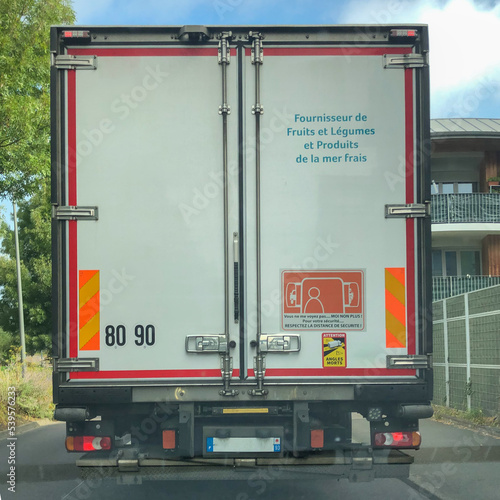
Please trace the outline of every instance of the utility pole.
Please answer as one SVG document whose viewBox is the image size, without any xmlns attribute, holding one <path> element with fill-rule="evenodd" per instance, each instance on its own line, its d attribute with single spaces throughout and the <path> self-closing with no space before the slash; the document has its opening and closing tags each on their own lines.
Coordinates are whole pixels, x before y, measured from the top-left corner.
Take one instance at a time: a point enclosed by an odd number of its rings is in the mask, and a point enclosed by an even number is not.
<svg viewBox="0 0 500 500">
<path fill-rule="evenodd" d="M 16 260 L 17 282 L 18 295 L 19 315 L 19 323 L 21 343 L 21 353 L 22 375 L 23 379 L 25 376 L 26 366 L 25 362 L 26 358 L 25 337 L 24 326 L 23 301 L 22 294 L 22 286 L 21 275 L 20 256 L 19 241 L 17 219 L 16 203 L 13 200 L 13 212 L 14 224 L 15 242 Z"/>
</svg>

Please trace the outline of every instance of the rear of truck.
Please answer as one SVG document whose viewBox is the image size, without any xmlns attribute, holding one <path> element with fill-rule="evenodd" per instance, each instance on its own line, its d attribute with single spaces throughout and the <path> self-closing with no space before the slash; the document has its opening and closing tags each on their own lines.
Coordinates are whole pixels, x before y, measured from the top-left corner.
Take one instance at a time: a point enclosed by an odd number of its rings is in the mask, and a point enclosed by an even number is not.
<svg viewBox="0 0 500 500">
<path fill-rule="evenodd" d="M 419 448 L 418 420 L 432 415 L 430 247 L 429 117 L 427 26 L 179 27 L 53 27 L 51 34 L 52 66 L 52 199 L 53 209 L 54 397 L 57 419 L 67 422 L 67 451 L 88 452 L 78 463 L 85 471 L 99 466 L 119 475 L 185 477 L 189 469 L 202 474 L 275 465 L 283 470 L 324 470 L 354 480 L 406 476 L 412 459 L 401 450 Z M 369 422 L 370 442 L 357 443 L 352 440 L 352 414 L 360 414 Z"/>
</svg>

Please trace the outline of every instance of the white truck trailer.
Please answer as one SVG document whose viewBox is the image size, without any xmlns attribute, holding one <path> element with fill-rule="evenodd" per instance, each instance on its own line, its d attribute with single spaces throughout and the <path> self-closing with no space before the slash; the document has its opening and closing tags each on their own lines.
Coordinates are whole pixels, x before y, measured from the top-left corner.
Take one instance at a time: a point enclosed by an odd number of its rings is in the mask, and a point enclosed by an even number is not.
<svg viewBox="0 0 500 500">
<path fill-rule="evenodd" d="M 432 415 L 432 340 L 431 331 L 428 34 L 425 25 L 365 26 L 282 26 L 52 27 L 52 154 L 54 353 L 54 395 L 56 419 L 67 422 L 66 448 L 73 452 L 89 452 L 77 463 L 85 472 L 101 466 L 118 475 L 186 477 L 190 470 L 231 472 L 235 467 L 266 467 L 272 464 L 286 471 L 324 470 L 355 480 L 407 476 L 412 457 L 400 450 L 420 447 L 418 420 Z M 370 439 L 365 444 L 352 442 L 351 417 L 356 412 L 369 421 Z"/>
</svg>

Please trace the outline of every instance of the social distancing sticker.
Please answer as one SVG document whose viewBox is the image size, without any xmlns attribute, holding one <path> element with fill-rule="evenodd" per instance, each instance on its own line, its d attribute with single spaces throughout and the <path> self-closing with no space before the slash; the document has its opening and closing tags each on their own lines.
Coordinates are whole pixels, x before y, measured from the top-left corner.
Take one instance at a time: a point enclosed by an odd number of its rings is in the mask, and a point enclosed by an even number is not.
<svg viewBox="0 0 500 500">
<path fill-rule="evenodd" d="M 282 271 L 282 326 L 284 330 L 345 330 L 358 331 L 364 329 L 364 272 L 360 270 L 294 271 Z"/>
<path fill-rule="evenodd" d="M 322 337 L 323 351 L 323 368 L 334 367 L 346 367 L 346 333 L 323 333 Z"/>
</svg>

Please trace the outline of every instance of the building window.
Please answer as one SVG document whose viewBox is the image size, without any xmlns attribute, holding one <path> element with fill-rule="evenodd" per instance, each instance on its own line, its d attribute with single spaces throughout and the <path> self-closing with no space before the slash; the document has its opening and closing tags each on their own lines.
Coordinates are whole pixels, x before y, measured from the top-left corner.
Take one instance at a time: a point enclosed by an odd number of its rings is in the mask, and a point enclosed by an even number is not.
<svg viewBox="0 0 500 500">
<path fill-rule="evenodd" d="M 432 252 L 432 276 L 452 276 L 481 275 L 481 271 L 480 250 L 460 250 L 434 249 Z"/>
<path fill-rule="evenodd" d="M 481 275 L 480 260 L 480 251 L 461 251 L 461 275 Z"/>
<path fill-rule="evenodd" d="M 474 193 L 478 192 L 478 182 L 439 182 L 437 183 L 433 181 L 432 184 L 431 194 L 461 194 Z"/>
<path fill-rule="evenodd" d="M 432 250 L 432 275 L 435 276 L 443 276 L 442 258 L 442 254 L 441 250 Z"/>
</svg>

